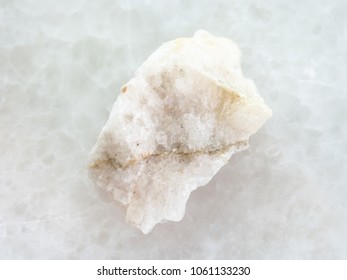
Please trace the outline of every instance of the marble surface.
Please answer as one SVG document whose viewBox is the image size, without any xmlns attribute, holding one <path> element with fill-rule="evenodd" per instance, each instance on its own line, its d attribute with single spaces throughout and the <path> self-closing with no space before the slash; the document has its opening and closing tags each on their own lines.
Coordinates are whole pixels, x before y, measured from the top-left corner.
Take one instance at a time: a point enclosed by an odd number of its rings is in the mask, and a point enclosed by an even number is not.
<svg viewBox="0 0 347 280">
<path fill-rule="evenodd" d="M 347 259 L 347 209 L 346 205 L 347 195 L 347 101 L 346 97 L 347 57 L 347 2 L 343 0 L 249 1 L 177 1 L 78 1 L 22 1 L 0 0 L 0 259 L 170 259 L 212 258 L 220 259 Z M 253 79 L 266 102 L 273 110 L 273 117 L 250 141 L 251 148 L 234 156 L 230 161 L 207 186 L 194 192 L 188 202 L 186 216 L 182 222 L 158 225 L 149 236 L 126 225 L 123 210 L 116 205 L 102 201 L 85 173 L 87 156 L 108 116 L 109 112 L 122 84 L 132 77 L 135 70 L 162 42 L 181 36 L 190 36 L 198 29 L 205 29 L 217 35 L 229 37 L 238 43 L 243 53 L 244 75 Z"/>
</svg>

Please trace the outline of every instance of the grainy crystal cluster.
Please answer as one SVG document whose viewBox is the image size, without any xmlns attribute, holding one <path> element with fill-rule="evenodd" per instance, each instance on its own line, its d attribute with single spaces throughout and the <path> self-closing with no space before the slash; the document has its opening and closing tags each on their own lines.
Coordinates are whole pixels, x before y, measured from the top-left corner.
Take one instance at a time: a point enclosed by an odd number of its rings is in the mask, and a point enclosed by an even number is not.
<svg viewBox="0 0 347 280">
<path fill-rule="evenodd" d="M 235 43 L 228 39 L 215 37 L 204 31 L 197 31 L 193 38 L 180 38 L 166 43 L 153 53 L 135 73 L 135 77 L 122 87 L 120 94 L 90 156 L 89 172 L 96 185 L 125 207 L 127 222 L 148 234 L 156 224 L 165 221 L 178 221 L 183 218 L 187 201 L 191 192 L 200 186 L 206 185 L 222 166 L 227 163 L 232 154 L 247 148 L 249 137 L 259 129 L 271 115 L 271 111 L 264 103 L 252 81 L 243 77 L 240 65 L 240 51 Z"/>
</svg>

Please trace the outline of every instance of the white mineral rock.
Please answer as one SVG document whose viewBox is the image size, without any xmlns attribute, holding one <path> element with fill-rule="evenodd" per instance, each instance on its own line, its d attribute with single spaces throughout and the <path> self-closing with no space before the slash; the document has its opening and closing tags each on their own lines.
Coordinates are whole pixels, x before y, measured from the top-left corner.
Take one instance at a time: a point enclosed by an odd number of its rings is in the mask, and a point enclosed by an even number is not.
<svg viewBox="0 0 347 280">
<path fill-rule="evenodd" d="M 240 66 L 240 51 L 235 43 L 228 39 L 215 37 L 204 31 L 198 31 L 193 38 L 180 38 L 166 43 L 153 53 L 135 73 L 135 77 L 122 87 L 121 92 L 112 109 L 110 116 L 99 137 L 91 153 L 89 171 L 91 177 L 99 188 L 126 207 L 126 221 L 146 233 L 150 232 L 155 225 L 164 221 L 179 221 L 184 217 L 185 206 L 191 192 L 200 186 L 206 185 L 211 179 L 228 161 L 232 154 L 247 148 L 249 136 L 255 133 L 271 115 L 271 111 L 264 103 L 252 81 L 244 78 Z"/>
</svg>

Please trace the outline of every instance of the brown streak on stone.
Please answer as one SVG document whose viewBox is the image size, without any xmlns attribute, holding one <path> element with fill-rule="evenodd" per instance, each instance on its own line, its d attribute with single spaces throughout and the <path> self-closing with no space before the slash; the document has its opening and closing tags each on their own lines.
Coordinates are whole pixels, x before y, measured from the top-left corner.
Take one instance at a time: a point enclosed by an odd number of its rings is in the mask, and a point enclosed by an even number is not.
<svg viewBox="0 0 347 280">
<path fill-rule="evenodd" d="M 218 149 L 212 150 L 198 150 L 182 152 L 180 151 L 168 151 L 164 152 L 145 155 L 141 158 L 138 159 L 134 158 L 129 160 L 126 164 L 122 164 L 116 161 L 116 159 L 112 158 L 107 154 L 104 158 L 92 163 L 89 168 L 95 169 L 99 169 L 106 165 L 110 165 L 116 169 L 125 169 L 141 161 L 147 161 L 155 157 L 166 157 L 172 155 L 177 155 L 182 157 L 186 157 L 188 159 L 194 156 L 205 154 L 210 155 L 216 155 L 224 153 L 227 150 L 234 146 L 241 147 L 247 145 L 247 141 L 239 141 L 237 142 Z"/>
</svg>

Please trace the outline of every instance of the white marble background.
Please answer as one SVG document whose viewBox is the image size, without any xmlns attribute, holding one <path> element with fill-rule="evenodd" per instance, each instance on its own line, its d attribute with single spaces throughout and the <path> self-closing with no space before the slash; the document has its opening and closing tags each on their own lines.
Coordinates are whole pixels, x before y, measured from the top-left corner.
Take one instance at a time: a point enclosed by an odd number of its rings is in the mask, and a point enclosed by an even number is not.
<svg viewBox="0 0 347 280">
<path fill-rule="evenodd" d="M 22 1 L 0 0 L 0 259 L 79 259 L 160 258 L 273 259 L 347 259 L 347 98 L 346 86 L 347 76 L 347 0 L 250 1 L 188 0 L 146 1 L 26 0 Z M 190 36 L 198 29 L 205 29 L 217 35 L 229 37 L 238 43 L 243 52 L 243 65 L 246 76 L 254 80 L 267 103 L 273 110 L 274 116 L 251 140 L 251 148 L 233 157 L 228 165 L 206 186 L 193 193 L 188 203 L 186 216 L 182 222 L 159 225 L 151 234 L 145 235 L 125 224 L 123 211 L 118 206 L 101 201 L 86 174 L 86 159 L 121 87 L 133 74 L 136 68 L 163 42 L 182 36 Z"/>
</svg>

